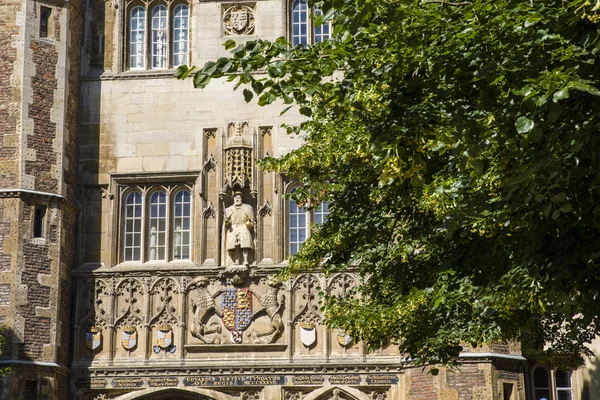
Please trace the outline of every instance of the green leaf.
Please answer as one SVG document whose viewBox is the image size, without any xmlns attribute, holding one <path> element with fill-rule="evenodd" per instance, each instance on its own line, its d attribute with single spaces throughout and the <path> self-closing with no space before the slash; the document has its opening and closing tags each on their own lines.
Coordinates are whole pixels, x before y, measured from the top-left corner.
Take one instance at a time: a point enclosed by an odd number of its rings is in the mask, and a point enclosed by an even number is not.
<svg viewBox="0 0 600 400">
<path fill-rule="evenodd" d="M 312 109 L 309 107 L 300 107 L 299 112 L 302 115 L 304 115 L 308 117 L 312 116 Z"/>
<path fill-rule="evenodd" d="M 553 101 L 556 102 L 557 102 L 560 100 L 569 98 L 569 88 L 567 87 L 564 88 L 554 93 L 553 97 Z"/>
<path fill-rule="evenodd" d="M 522 116 L 516 120 L 515 125 L 517 132 L 521 134 L 526 133 L 530 131 L 534 128 L 534 121 L 531 120 L 526 117 Z"/>
<path fill-rule="evenodd" d="M 569 203 L 565 203 L 560 209 L 561 212 L 563 213 L 567 213 L 572 211 L 573 209 L 571 204 Z"/>
<path fill-rule="evenodd" d="M 205 88 L 208 84 L 209 83 L 211 78 L 208 76 L 199 72 L 196 72 L 193 79 L 193 83 L 195 88 Z"/>
<path fill-rule="evenodd" d="M 251 101 L 253 97 L 253 93 L 249 90 L 248 89 L 244 89 L 243 92 L 244 98 L 247 103 Z"/>
<path fill-rule="evenodd" d="M 551 198 L 551 201 L 555 203 L 560 203 L 565 201 L 566 199 L 566 193 L 562 192 L 555 195 Z"/>
<path fill-rule="evenodd" d="M 224 46 L 226 50 L 230 50 L 236 46 L 236 41 L 231 39 L 228 39 L 224 44 Z"/>
<path fill-rule="evenodd" d="M 552 215 L 552 219 L 554 220 L 558 219 L 559 215 L 560 217 L 561 211 L 559 210 L 555 210 Z"/>
</svg>

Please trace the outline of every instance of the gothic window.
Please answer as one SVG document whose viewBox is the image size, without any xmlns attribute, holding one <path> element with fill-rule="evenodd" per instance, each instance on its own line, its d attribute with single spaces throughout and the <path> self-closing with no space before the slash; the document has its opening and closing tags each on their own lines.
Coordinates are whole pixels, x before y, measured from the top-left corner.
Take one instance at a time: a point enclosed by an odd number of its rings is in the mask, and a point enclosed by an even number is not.
<svg viewBox="0 0 600 400">
<path fill-rule="evenodd" d="M 289 253 L 292 255 L 297 254 L 300 247 L 307 237 L 307 213 L 304 206 L 299 206 L 294 200 L 290 200 L 289 207 Z"/>
<path fill-rule="evenodd" d="M 124 205 L 123 230 L 124 241 L 123 246 L 123 261 L 156 261 L 187 260 L 191 258 L 191 209 L 192 205 L 190 189 L 167 188 L 140 190 L 136 189 L 128 193 L 125 197 Z"/>
<path fill-rule="evenodd" d="M 191 199 L 190 192 L 186 190 L 181 190 L 175 195 L 174 212 L 173 259 L 190 259 L 191 221 Z"/>
<path fill-rule="evenodd" d="M 311 44 L 323 42 L 331 37 L 331 24 L 328 22 L 318 26 L 314 25 L 314 21 L 321 13 L 320 9 L 315 8 L 311 10 L 308 6 L 307 0 L 293 0 L 291 7 L 291 42 L 294 47 L 299 45 L 306 46 Z"/>
<path fill-rule="evenodd" d="M 145 9 L 141 6 L 136 6 L 132 8 L 130 16 L 129 33 L 129 42 L 130 46 L 129 50 L 130 56 L 130 68 L 144 68 L 145 64 L 145 21 L 146 23 Z"/>
<path fill-rule="evenodd" d="M 536 366 L 533 373 L 534 400 L 573 400 L 572 392 L 571 371 L 555 370 L 551 373 L 548 369 L 542 366 Z"/>
<path fill-rule="evenodd" d="M 159 5 L 152 8 L 152 28 L 151 39 L 152 59 L 151 68 L 160 68 L 164 69 L 167 68 L 167 8 L 163 5 Z"/>
<path fill-rule="evenodd" d="M 556 400 L 572 400 L 572 393 L 571 372 L 567 371 L 557 370 L 555 372 L 556 396 Z"/>
<path fill-rule="evenodd" d="M 138 192 L 132 192 L 127 196 L 125 204 L 125 230 L 124 234 L 125 238 L 124 251 L 124 260 L 127 261 L 141 260 L 141 243 L 142 221 L 142 195 Z"/>
<path fill-rule="evenodd" d="M 290 255 L 297 254 L 301 246 L 306 240 L 310 233 L 310 223 L 319 224 L 323 224 L 327 219 L 329 212 L 329 202 L 323 201 L 315 208 L 311 211 L 308 211 L 303 205 L 299 205 L 291 198 L 288 205 L 288 238 L 289 246 L 288 250 Z"/>
<path fill-rule="evenodd" d="M 189 10 L 187 5 L 179 4 L 174 8 L 173 27 L 173 31 L 172 35 L 173 39 L 173 65 L 176 66 L 186 64 L 188 63 L 188 32 Z"/>
<path fill-rule="evenodd" d="M 189 8 L 187 4 L 181 2 L 171 7 L 155 1 L 148 7 L 137 5 L 130 7 L 128 23 L 128 35 L 129 69 L 136 69 L 162 69 L 166 69 L 188 63 L 189 43 Z"/>
</svg>

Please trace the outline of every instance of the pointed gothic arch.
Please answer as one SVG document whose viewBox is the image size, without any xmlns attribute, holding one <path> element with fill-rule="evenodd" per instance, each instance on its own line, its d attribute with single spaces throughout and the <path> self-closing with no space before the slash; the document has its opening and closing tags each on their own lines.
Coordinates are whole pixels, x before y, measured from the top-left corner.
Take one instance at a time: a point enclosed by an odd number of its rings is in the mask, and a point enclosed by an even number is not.
<svg viewBox="0 0 600 400">
<path fill-rule="evenodd" d="M 151 388 L 128 393 L 115 398 L 114 400 L 169 400 L 173 399 L 184 400 L 235 400 L 236 398 L 226 394 L 209 389 L 195 388 Z"/>
<path fill-rule="evenodd" d="M 348 386 L 326 386 L 312 392 L 303 397 L 303 400 L 334 400 L 370 400 L 368 396 L 362 392 L 357 389 L 352 388 Z"/>
</svg>

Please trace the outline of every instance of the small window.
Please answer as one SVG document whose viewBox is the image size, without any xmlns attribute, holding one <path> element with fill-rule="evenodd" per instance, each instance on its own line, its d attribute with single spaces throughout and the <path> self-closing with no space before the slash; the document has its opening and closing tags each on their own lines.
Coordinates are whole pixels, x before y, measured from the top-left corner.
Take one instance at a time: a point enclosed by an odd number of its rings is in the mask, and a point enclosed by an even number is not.
<svg viewBox="0 0 600 400">
<path fill-rule="evenodd" d="M 178 260 L 191 258 L 190 257 L 191 225 L 191 198 L 189 190 L 181 190 L 176 194 L 174 205 L 174 212 L 173 243 L 173 258 Z"/>
<path fill-rule="evenodd" d="M 503 400 L 514 400 L 513 392 L 514 390 L 514 385 L 511 383 L 505 383 L 507 382 L 503 383 Z"/>
<path fill-rule="evenodd" d="M 44 229 L 46 213 L 46 206 L 35 206 L 34 218 L 33 237 L 36 238 L 40 238 L 44 237 Z"/>
<path fill-rule="evenodd" d="M 304 47 L 311 44 L 323 42 L 331 37 L 331 24 L 328 22 L 318 26 L 313 23 L 315 19 L 323 13 L 317 8 L 313 9 L 309 8 L 307 0 L 293 0 L 291 7 L 291 41 L 293 47 L 300 45 Z"/>
<path fill-rule="evenodd" d="M 123 260 L 127 261 L 141 261 L 141 244 L 142 222 L 142 195 L 138 192 L 132 192 L 127 197 L 125 204 L 125 229 L 124 234 L 125 238 L 124 251 L 125 255 Z"/>
<path fill-rule="evenodd" d="M 166 213 L 167 207 L 167 197 L 165 193 L 161 191 L 153 193 L 150 199 L 149 228 L 148 233 L 149 255 L 149 260 L 166 260 L 166 238 L 167 226 L 166 228 L 167 217 Z"/>
<path fill-rule="evenodd" d="M 556 394 L 556 400 L 572 400 L 572 391 L 571 376 L 571 372 L 567 371 L 557 370 L 555 372 Z"/>
<path fill-rule="evenodd" d="M 39 37 L 42 38 L 48 38 L 49 34 L 50 23 L 50 19 L 52 11 L 52 9 L 48 7 L 41 6 L 40 9 L 40 14 Z"/>
<path fill-rule="evenodd" d="M 326 222 L 330 211 L 330 203 L 327 201 L 323 201 L 311 211 L 307 211 L 306 207 L 298 205 L 295 201 L 290 199 L 288 205 L 288 246 L 289 255 L 297 254 L 301 246 L 310 235 L 310 223 L 321 225 Z"/>
<path fill-rule="evenodd" d="M 161 69 L 167 68 L 167 56 L 168 52 L 167 45 L 167 8 L 163 5 L 157 5 L 152 10 L 152 29 L 151 38 L 152 42 L 151 46 L 152 52 L 152 68 Z"/>
<path fill-rule="evenodd" d="M 25 399 L 37 399 L 38 397 L 37 382 L 36 380 L 26 380 L 23 389 L 23 394 Z"/>
<path fill-rule="evenodd" d="M 129 31 L 130 53 L 130 68 L 145 68 L 145 9 L 141 6 L 136 6 L 131 10 Z"/>
<path fill-rule="evenodd" d="M 292 255 L 297 254 L 300 247 L 306 239 L 307 235 L 307 213 L 304 206 L 299 206 L 294 200 L 290 200 L 289 207 L 289 253 Z"/>
<path fill-rule="evenodd" d="M 534 371 L 534 400 L 551 400 L 550 395 L 550 382 L 548 370 L 544 367 L 538 366 Z"/>
<path fill-rule="evenodd" d="M 173 25 L 173 66 L 176 67 L 188 63 L 188 5 L 180 4 L 174 8 Z"/>
</svg>

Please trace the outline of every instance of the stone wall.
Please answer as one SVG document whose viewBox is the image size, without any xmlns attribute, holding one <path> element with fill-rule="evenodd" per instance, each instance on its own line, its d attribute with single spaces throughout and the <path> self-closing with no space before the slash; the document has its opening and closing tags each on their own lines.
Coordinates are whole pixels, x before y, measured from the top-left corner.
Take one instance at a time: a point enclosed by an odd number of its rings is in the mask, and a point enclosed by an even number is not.
<svg viewBox="0 0 600 400">
<path fill-rule="evenodd" d="M 69 273 L 74 260 L 77 140 L 80 57 L 82 22 L 79 2 L 19 0 L 3 2 L 0 11 L 2 18 L 0 45 L 2 69 L 0 79 L 0 209 L 0 319 L 5 325 L 6 343 L 0 364 L 11 364 L 11 372 L 4 378 L 1 398 L 12 399 L 28 398 L 61 399 L 68 397 L 68 376 L 66 367 L 68 363 L 71 284 Z M 40 236 L 33 235 L 35 208 L 45 208 Z M 51 10 L 46 37 L 40 34 L 41 6 Z"/>
</svg>

